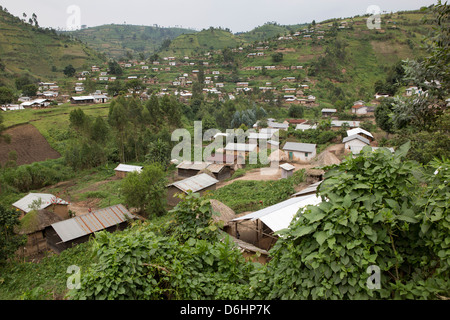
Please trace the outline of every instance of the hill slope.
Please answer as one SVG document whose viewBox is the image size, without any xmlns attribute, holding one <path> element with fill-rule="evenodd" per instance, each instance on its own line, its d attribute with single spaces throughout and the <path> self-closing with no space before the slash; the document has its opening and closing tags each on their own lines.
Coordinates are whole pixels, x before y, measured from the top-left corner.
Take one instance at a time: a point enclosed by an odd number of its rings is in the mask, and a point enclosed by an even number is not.
<svg viewBox="0 0 450 320">
<path fill-rule="evenodd" d="M 250 31 L 237 34 L 237 36 L 244 40 L 248 42 L 260 41 L 264 41 L 270 39 L 274 37 L 281 36 L 290 32 L 298 29 L 305 25 L 291 25 L 287 26 L 281 25 L 274 23 L 268 23 L 257 27 Z"/>
<path fill-rule="evenodd" d="M 171 40 L 184 33 L 195 33 L 194 30 L 179 28 L 166 28 L 147 26 L 125 25 L 119 25 L 111 24 L 74 31 L 64 33 L 72 36 L 82 41 L 92 48 L 110 57 L 117 59 L 126 56 L 128 52 L 132 54 L 137 59 L 140 52 L 146 57 L 155 52 L 162 45 L 165 40 Z"/>
<path fill-rule="evenodd" d="M 226 48 L 233 48 L 244 43 L 245 41 L 226 30 L 214 28 L 208 28 L 197 33 L 185 34 L 181 35 L 174 39 L 168 47 L 162 50 L 163 55 L 172 55 L 180 57 L 184 55 L 190 55 L 204 51 L 214 50 L 218 50 Z"/>
<path fill-rule="evenodd" d="M 69 37 L 57 34 L 54 30 L 39 28 L 23 22 L 18 18 L 1 9 L 0 11 L 0 58 L 4 67 L 0 69 L 0 82 L 7 84 L 12 84 L 14 79 L 11 78 L 18 75 L 27 74 L 38 79 L 47 80 L 54 79 L 63 76 L 62 71 L 68 64 L 71 64 L 77 69 L 100 63 L 102 59 L 100 55 L 91 49 L 79 42 L 71 40 Z"/>
<path fill-rule="evenodd" d="M 432 25 L 423 22 L 422 18 L 427 14 L 418 10 L 383 15 L 381 29 L 368 29 L 366 22 L 366 17 L 356 17 L 344 19 L 335 19 L 317 24 L 314 28 L 303 27 L 296 30 L 286 37 L 278 38 L 273 38 L 265 42 L 264 49 L 257 50 L 258 45 L 251 45 L 243 50 L 239 57 L 241 69 L 239 76 L 241 81 L 250 80 L 250 86 L 257 87 L 264 87 L 266 83 L 270 82 L 275 85 L 297 87 L 301 84 L 309 84 L 310 90 L 305 91 L 305 95 L 314 95 L 319 103 L 325 102 L 333 104 L 339 100 L 346 101 L 359 97 L 370 100 L 373 96 L 374 84 L 378 81 L 384 82 L 391 76 L 395 76 L 394 68 L 401 60 L 409 58 L 416 59 L 423 57 L 426 53 L 422 45 L 423 38 L 432 30 Z M 283 54 L 278 62 L 273 60 L 273 54 Z M 294 77 L 295 81 L 290 83 L 282 80 L 286 77 Z M 274 66 L 273 70 L 263 70 L 260 66 Z M 257 51 L 261 56 L 246 56 Z M 291 69 L 292 66 L 302 66 L 302 69 Z"/>
</svg>

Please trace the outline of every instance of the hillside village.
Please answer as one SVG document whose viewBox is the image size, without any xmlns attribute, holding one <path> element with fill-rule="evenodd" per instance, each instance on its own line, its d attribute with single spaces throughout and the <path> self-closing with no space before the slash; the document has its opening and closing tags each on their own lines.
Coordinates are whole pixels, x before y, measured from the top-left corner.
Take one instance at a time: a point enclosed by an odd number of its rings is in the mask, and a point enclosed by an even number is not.
<svg viewBox="0 0 450 320">
<path fill-rule="evenodd" d="M 340 166 L 363 157 L 397 158 L 404 151 L 398 142 L 402 136 L 380 121 L 388 99 L 420 99 L 448 86 L 435 78 L 423 88 L 412 81 L 402 81 L 393 91 L 389 77 L 402 77 L 395 67 L 402 59 L 426 56 L 423 49 L 419 48 L 419 35 L 426 32 L 417 28 L 417 11 L 387 14 L 382 30 L 366 30 L 366 17 L 339 19 L 299 26 L 290 32 L 251 42 L 241 40 L 234 47 L 196 49 L 177 47 L 177 43 L 190 43 L 184 38 L 226 32 L 221 29 L 210 28 L 191 35 L 184 34 L 148 57 L 111 57 L 75 68 L 64 68 L 64 78 L 43 78 L 27 84 L 34 88 L 29 96 L 17 89 L 14 98 L 1 105 L 0 116 L 11 144 L 0 141 L 0 161 L 4 182 L 0 184 L 0 203 L 15 211 L 20 222 L 17 229 L 26 239 L 14 253 L 21 259 L 40 261 L 48 256 L 57 256 L 88 244 L 101 231 L 127 235 L 131 225 L 148 222 L 171 232 L 178 215 L 185 214 L 186 206 L 198 195 L 209 203 L 212 222 L 200 230 L 220 230 L 222 236 L 227 234 L 244 259 L 265 265 L 272 262 L 271 249 L 283 245 L 282 232 L 290 229 L 298 218 L 297 213 L 328 201 L 320 194 L 321 185 L 330 188 L 324 181 L 335 179 L 327 174 Z M 195 152 L 189 141 L 189 161 L 184 157 L 173 158 L 170 152 L 179 141 L 171 140 L 171 133 L 180 128 L 195 132 L 195 121 L 202 121 L 200 146 L 193 144 L 200 149 L 202 160 L 191 157 Z M 154 190 L 156 196 L 148 203 L 137 204 L 131 195 L 139 193 L 139 187 L 127 193 L 125 187 L 145 181 L 151 181 L 145 188 Z M 12 176 L 22 168 L 30 176 L 28 185 Z M 379 44 L 385 36 L 399 47 L 392 51 L 387 43 Z M 370 64 L 378 57 L 383 69 Z M 369 48 L 372 56 L 359 57 Z M 343 44 L 342 52 L 330 52 Z M 207 129 L 218 129 L 208 137 Z M 144 176 L 151 171 L 155 176 Z"/>
</svg>

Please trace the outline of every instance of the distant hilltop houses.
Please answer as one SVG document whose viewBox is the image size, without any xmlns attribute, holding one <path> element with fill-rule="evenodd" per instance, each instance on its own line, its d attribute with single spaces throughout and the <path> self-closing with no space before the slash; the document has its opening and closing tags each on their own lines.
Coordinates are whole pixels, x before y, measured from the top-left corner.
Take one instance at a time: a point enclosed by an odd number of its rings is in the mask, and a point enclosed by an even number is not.
<svg viewBox="0 0 450 320">
<path fill-rule="evenodd" d="M 316 23 L 280 34 L 270 39 L 262 40 L 221 50 L 210 49 L 184 51 L 168 50 L 146 57 L 136 55 L 116 61 L 117 71 L 110 64 L 109 60 L 83 67 L 62 82 L 54 81 L 36 83 L 38 90 L 34 96 L 22 96 L 14 103 L 1 106 L 2 111 L 13 111 L 31 108 L 45 108 L 64 103 L 82 105 L 107 103 L 117 95 L 134 96 L 146 101 L 153 94 L 160 96 L 171 96 L 183 103 L 188 103 L 194 95 L 194 84 L 201 82 L 201 92 L 206 99 L 223 101 L 236 99 L 240 96 L 251 95 L 256 102 L 276 104 L 281 107 L 289 108 L 299 105 L 309 108 L 319 107 L 323 117 L 333 117 L 338 113 L 336 108 L 327 101 L 323 101 L 323 88 L 318 85 L 319 79 L 310 80 L 308 76 L 310 65 L 301 63 L 305 59 L 297 59 L 294 54 L 300 46 L 323 46 L 334 32 L 346 32 L 356 26 L 361 25 L 361 20 L 348 19 L 335 23 Z M 378 92 L 373 97 L 373 101 L 361 104 L 357 103 L 343 107 L 347 112 L 355 116 L 362 116 L 373 113 L 376 106 L 384 98 L 390 98 L 389 94 Z M 411 85 L 402 89 L 401 94 L 407 96 L 427 94 L 426 89 Z M 240 59 L 238 70 L 232 71 L 224 57 L 224 52 Z M 432 80 L 428 85 L 441 85 L 436 81 Z"/>
</svg>

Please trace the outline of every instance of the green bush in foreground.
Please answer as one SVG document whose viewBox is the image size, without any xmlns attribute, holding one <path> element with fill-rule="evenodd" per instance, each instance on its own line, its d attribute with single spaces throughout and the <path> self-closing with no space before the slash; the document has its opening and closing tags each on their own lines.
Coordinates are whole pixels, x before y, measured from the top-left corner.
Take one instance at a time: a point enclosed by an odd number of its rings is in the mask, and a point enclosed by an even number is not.
<svg viewBox="0 0 450 320">
<path fill-rule="evenodd" d="M 175 209 L 177 215 L 182 216 L 181 221 L 195 221 L 196 214 L 201 214 L 204 219 L 180 229 L 172 235 L 155 233 L 155 227 L 149 222 L 137 223 L 127 230 L 117 233 L 99 232 L 94 241 L 94 250 L 98 259 L 98 263 L 93 264 L 89 270 L 82 274 L 80 289 L 69 291 L 69 297 L 73 299 L 211 299 L 243 299 L 247 296 L 249 278 L 256 264 L 246 262 L 243 256 L 229 237 L 219 233 L 218 228 L 210 224 L 211 212 L 209 201 L 199 198 L 197 194 L 191 194 L 186 197 L 186 203 Z"/>
<path fill-rule="evenodd" d="M 354 159 L 350 158 L 329 171 L 319 189 L 320 196 L 329 199 L 316 206 L 307 206 L 289 228 L 271 251 L 273 258 L 267 266 L 267 271 L 261 278 L 263 284 L 256 290 L 269 299 L 430 299 L 450 295 L 450 249 L 449 182 L 450 174 L 448 161 L 435 161 L 430 167 L 422 168 L 416 162 L 404 160 L 410 146 L 404 145 L 392 155 L 386 148 L 372 153 L 370 148 L 363 149 L 363 154 Z M 372 265 L 380 270 L 380 282 L 372 274 Z"/>
</svg>

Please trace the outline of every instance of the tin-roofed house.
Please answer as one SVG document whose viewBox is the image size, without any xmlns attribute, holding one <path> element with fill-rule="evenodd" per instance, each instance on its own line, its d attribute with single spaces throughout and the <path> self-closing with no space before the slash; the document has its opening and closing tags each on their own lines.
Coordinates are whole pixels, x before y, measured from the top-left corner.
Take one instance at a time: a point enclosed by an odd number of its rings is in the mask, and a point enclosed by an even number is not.
<svg viewBox="0 0 450 320">
<path fill-rule="evenodd" d="M 367 139 L 371 142 L 374 141 L 374 136 L 368 131 L 361 128 L 353 128 L 355 129 L 347 130 L 347 136 L 351 136 L 357 134 Z"/>
<path fill-rule="evenodd" d="M 125 229 L 128 225 L 128 221 L 137 218 L 132 214 L 121 204 L 93 211 L 92 212 L 69 219 L 51 224 L 45 231 L 48 246 L 55 251 L 59 253 L 66 249 L 81 243 L 88 241 L 91 236 L 95 235 L 96 232 L 106 230 L 104 231 L 112 232 Z"/>
<path fill-rule="evenodd" d="M 208 165 L 208 163 L 204 162 L 198 162 L 184 161 L 177 165 L 177 173 L 179 177 L 185 177 L 183 178 L 191 177 L 197 175 L 200 171 L 205 169 Z"/>
<path fill-rule="evenodd" d="M 229 166 L 225 164 L 215 163 L 211 163 L 206 167 L 206 171 L 211 173 L 217 180 L 221 181 L 230 178 L 232 174 L 232 170 L 231 170 L 230 166 Z"/>
<path fill-rule="evenodd" d="M 181 199 L 174 196 L 178 193 L 183 193 L 187 194 L 189 190 L 195 193 L 199 192 L 202 196 L 207 190 L 216 190 L 216 184 L 220 181 L 205 173 L 200 173 L 200 174 L 178 181 L 172 183 L 167 186 L 168 188 L 167 194 L 168 200 L 168 205 L 175 206 Z"/>
<path fill-rule="evenodd" d="M 49 210 L 42 209 L 40 210 L 33 210 L 29 212 L 20 220 L 20 224 L 16 229 L 17 234 L 26 235 L 26 243 L 17 249 L 16 254 L 21 257 L 26 257 L 35 256 L 49 250 L 45 230 L 48 227 L 52 224 L 64 220 L 55 213 Z"/>
<path fill-rule="evenodd" d="M 347 127 L 352 128 L 356 128 L 360 127 L 360 121 L 338 120 L 332 120 L 331 123 L 332 130 L 338 131 L 344 124 L 347 124 Z"/>
<path fill-rule="evenodd" d="M 336 114 L 337 113 L 337 109 L 331 108 L 323 108 L 322 110 L 321 108 L 322 117 L 330 117 Z"/>
<path fill-rule="evenodd" d="M 277 240 L 278 236 L 273 233 L 288 228 L 292 220 L 300 209 L 308 205 L 316 205 L 322 202 L 322 198 L 313 194 L 300 197 L 294 197 L 276 204 L 243 216 L 238 217 L 232 220 L 236 225 L 234 230 L 236 230 L 237 238 L 263 249 L 269 250 Z"/>
<path fill-rule="evenodd" d="M 21 218 L 28 213 L 34 209 L 37 210 L 47 209 L 49 211 L 53 212 L 63 219 L 69 218 L 69 211 L 68 207 L 69 203 L 66 201 L 52 194 L 38 193 L 30 193 L 11 205 L 22 212 Z"/>
<path fill-rule="evenodd" d="M 246 157 L 250 155 L 250 153 L 254 152 L 258 152 L 259 148 L 258 148 L 257 144 L 253 144 L 251 143 L 247 144 L 243 143 L 228 143 L 224 149 L 227 155 L 232 155 L 237 157 L 237 163 L 240 164 L 245 164 L 245 161 Z"/>
<path fill-rule="evenodd" d="M 286 142 L 282 149 L 283 150 L 287 153 L 290 161 L 309 162 L 316 156 L 316 144 L 303 143 L 291 142 Z"/>
<path fill-rule="evenodd" d="M 369 145 L 370 145 L 370 141 L 366 138 L 358 134 L 354 134 L 352 135 L 344 138 L 342 142 L 344 143 L 345 149 L 346 150 L 352 151 L 352 153 L 359 153 L 364 146 Z"/>
<path fill-rule="evenodd" d="M 94 104 L 95 102 L 95 98 L 92 96 L 72 96 L 70 100 L 72 104 Z"/>
<path fill-rule="evenodd" d="M 140 173 L 142 171 L 143 167 L 141 166 L 128 165 L 124 164 L 120 164 L 114 169 L 115 171 L 115 173 L 116 177 L 121 178 L 125 178 L 128 173 L 132 172 L 136 172 Z"/>
</svg>

